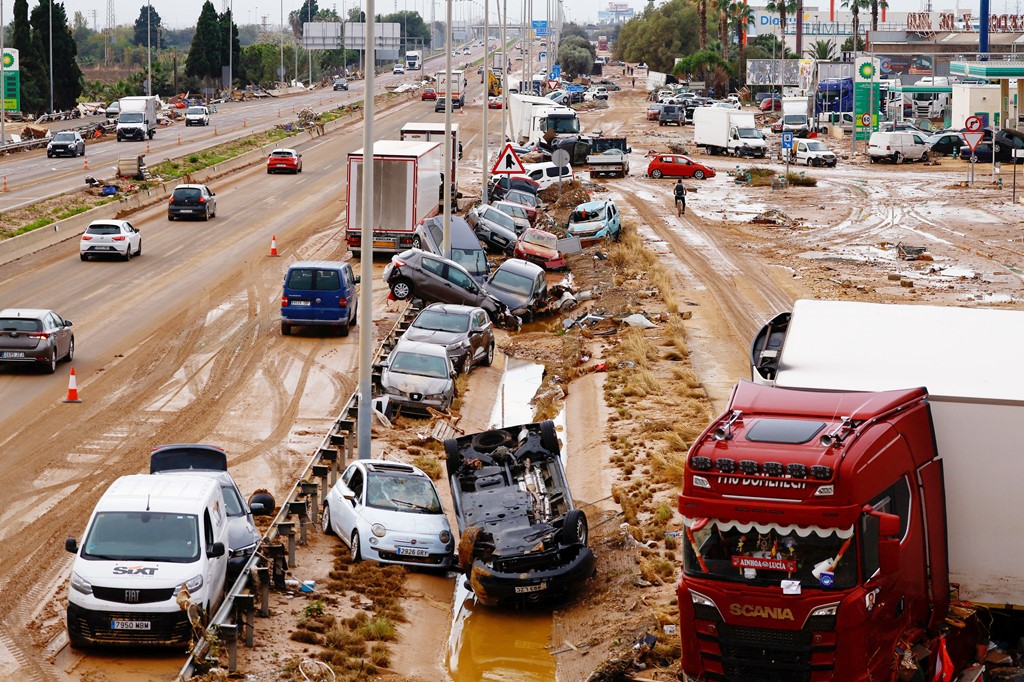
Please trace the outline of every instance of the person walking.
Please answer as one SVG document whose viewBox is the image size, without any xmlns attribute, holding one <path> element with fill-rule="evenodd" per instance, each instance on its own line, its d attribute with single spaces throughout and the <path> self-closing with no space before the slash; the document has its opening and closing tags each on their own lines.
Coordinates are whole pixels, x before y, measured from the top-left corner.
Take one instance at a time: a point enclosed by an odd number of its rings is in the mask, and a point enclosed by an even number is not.
<svg viewBox="0 0 1024 682">
<path fill-rule="evenodd" d="M 631 84 L 635 89 L 635 77 L 631 79 Z"/>
<path fill-rule="evenodd" d="M 682 183 L 681 179 L 677 179 L 677 183 L 674 187 L 674 194 L 677 211 L 677 215 L 681 215 L 685 214 L 685 206 L 686 202 L 685 198 L 686 192 L 686 188 Z"/>
</svg>

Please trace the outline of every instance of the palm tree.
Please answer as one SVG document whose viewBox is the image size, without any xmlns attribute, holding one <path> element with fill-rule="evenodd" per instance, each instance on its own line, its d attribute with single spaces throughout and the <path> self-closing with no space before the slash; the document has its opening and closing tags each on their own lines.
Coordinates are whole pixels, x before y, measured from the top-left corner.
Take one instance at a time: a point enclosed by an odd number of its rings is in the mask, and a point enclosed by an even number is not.
<svg viewBox="0 0 1024 682">
<path fill-rule="evenodd" d="M 777 13 L 780 19 L 780 35 L 783 36 L 782 41 L 785 45 L 785 29 L 787 21 L 787 14 L 796 10 L 796 0 L 769 0 L 766 6 L 766 11 Z"/>
<path fill-rule="evenodd" d="M 700 50 L 703 51 L 707 49 L 707 0 L 697 0 L 697 5 L 700 27 Z"/>
<path fill-rule="evenodd" d="M 730 7 L 730 15 L 734 23 L 738 48 L 737 73 L 738 80 L 741 84 L 744 82 L 746 74 L 745 67 L 745 36 L 746 26 L 754 22 L 753 12 L 750 6 L 743 0 L 739 0 L 732 3 Z"/>
<path fill-rule="evenodd" d="M 871 22 L 871 31 L 878 31 L 878 18 L 880 9 L 887 9 L 888 5 L 887 0 L 870 0 Z"/>
<path fill-rule="evenodd" d="M 805 52 L 805 56 L 820 61 L 833 61 L 836 57 L 835 45 L 831 41 L 825 40 L 817 40 Z"/>
<path fill-rule="evenodd" d="M 871 0 L 842 0 L 842 7 L 850 10 L 852 16 L 853 32 L 853 52 L 859 51 L 858 45 L 861 42 L 859 36 L 859 9 L 869 7 Z"/>
<path fill-rule="evenodd" d="M 721 50 L 723 60 L 728 61 L 729 57 L 729 40 L 730 8 L 732 4 L 732 0 L 714 0 L 716 9 L 718 10 L 718 34 Z"/>
</svg>

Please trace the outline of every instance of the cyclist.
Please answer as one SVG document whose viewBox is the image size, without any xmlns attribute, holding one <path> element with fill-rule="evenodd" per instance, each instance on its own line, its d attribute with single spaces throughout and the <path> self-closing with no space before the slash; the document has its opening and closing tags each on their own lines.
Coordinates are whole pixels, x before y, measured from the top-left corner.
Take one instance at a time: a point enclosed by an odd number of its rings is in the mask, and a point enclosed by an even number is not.
<svg viewBox="0 0 1024 682">
<path fill-rule="evenodd" d="M 685 214 L 685 207 L 686 201 L 685 197 L 686 193 L 686 189 L 679 178 L 674 188 L 674 194 L 677 211 L 679 215 Z"/>
</svg>

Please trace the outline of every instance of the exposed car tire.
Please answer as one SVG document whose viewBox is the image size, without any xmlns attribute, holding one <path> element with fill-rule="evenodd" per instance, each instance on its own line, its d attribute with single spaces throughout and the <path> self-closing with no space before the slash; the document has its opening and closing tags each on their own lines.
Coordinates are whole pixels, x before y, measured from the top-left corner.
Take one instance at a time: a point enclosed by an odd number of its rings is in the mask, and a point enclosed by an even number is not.
<svg viewBox="0 0 1024 682">
<path fill-rule="evenodd" d="M 560 534 L 560 540 L 561 544 L 569 545 L 574 544 L 586 545 L 588 540 L 589 533 L 588 524 L 585 514 L 581 510 L 573 509 L 566 514 L 563 523 Z"/>
<path fill-rule="evenodd" d="M 458 467 L 462 462 L 462 457 L 457 443 L 455 439 L 448 439 L 444 441 L 444 448 L 447 461 L 452 468 Z"/>
<path fill-rule="evenodd" d="M 209 221 L 210 217 L 210 212 L 208 208 L 207 208 L 204 213 L 203 221 Z"/>
<path fill-rule="evenodd" d="M 419 236 L 417 235 L 415 236 L 414 236 L 412 240 L 412 244 L 413 248 L 422 249 L 422 242 Z"/>
<path fill-rule="evenodd" d="M 340 336 L 345 337 L 349 336 L 350 325 L 346 323 L 339 328 L 340 332 Z"/>
<path fill-rule="evenodd" d="M 468 375 L 471 373 L 473 365 L 473 351 L 469 350 L 463 360 L 461 364 L 460 369 L 462 373 Z"/>
<path fill-rule="evenodd" d="M 122 257 L 124 261 L 130 261 L 132 256 L 130 241 L 126 246 L 126 251 L 124 255 Z"/>
<path fill-rule="evenodd" d="M 896 164 L 901 164 L 903 160 L 903 157 L 901 153 L 897 152 L 893 155 L 893 162 Z"/>
<path fill-rule="evenodd" d="M 69 348 L 67 353 L 61 360 L 65 362 L 70 362 L 74 359 L 75 341 L 73 336 L 72 336 L 69 343 Z"/>
<path fill-rule="evenodd" d="M 46 373 L 51 374 L 55 373 L 58 361 L 56 349 L 55 347 L 52 352 L 44 369 L 45 369 Z"/>
<path fill-rule="evenodd" d="M 89 259 L 89 257 L 84 253 L 80 253 L 80 259 L 83 261 L 88 261 Z"/>
<path fill-rule="evenodd" d="M 404 278 L 397 278 L 390 284 L 391 292 L 397 300 L 406 300 L 412 297 L 412 289 L 411 282 Z"/>
<path fill-rule="evenodd" d="M 477 541 L 481 533 L 481 529 L 476 526 L 470 526 L 461 532 L 457 553 L 459 566 L 466 574 L 470 573 L 474 561 L 476 557 L 476 549 Z"/>
<path fill-rule="evenodd" d="M 656 179 L 660 179 L 663 175 L 661 171 L 657 169 L 653 170 L 650 176 Z"/>
<path fill-rule="evenodd" d="M 292 330 L 292 326 L 288 323 L 282 322 L 281 325 L 281 333 L 283 336 L 287 336 L 291 334 Z"/>
<path fill-rule="evenodd" d="M 168 214 L 168 221 L 174 221 L 175 219 L 174 215 Z"/>
<path fill-rule="evenodd" d="M 330 514 L 328 504 L 324 502 L 321 520 L 321 529 L 325 535 L 336 535 L 336 533 L 332 527 L 330 518 Z"/>
<path fill-rule="evenodd" d="M 473 435 L 470 442 L 472 448 L 479 453 L 488 454 L 500 447 L 506 447 L 513 444 L 513 437 L 506 430 L 491 430 L 477 433 Z"/>
<path fill-rule="evenodd" d="M 141 238 L 139 242 L 138 248 L 135 255 L 138 257 L 142 255 L 142 245 Z"/>
<path fill-rule="evenodd" d="M 926 150 L 922 155 L 920 160 L 923 162 L 927 162 L 929 159 L 929 154 Z"/>
<path fill-rule="evenodd" d="M 358 563 L 362 561 L 359 536 L 358 531 L 354 530 L 350 539 L 350 559 L 352 563 Z"/>
<path fill-rule="evenodd" d="M 52 154 L 48 152 L 47 154 L 47 158 L 53 158 L 53 154 Z"/>
<path fill-rule="evenodd" d="M 494 358 L 495 345 L 492 339 L 492 341 L 488 347 L 486 354 L 481 364 L 486 367 L 487 366 L 491 366 Z"/>
<path fill-rule="evenodd" d="M 262 516 L 272 516 L 276 508 L 276 501 L 272 494 L 265 490 L 260 490 L 252 494 L 247 501 L 248 506 L 251 508 L 253 504 L 259 504 L 263 505 L 264 509 Z"/>
<path fill-rule="evenodd" d="M 547 450 L 554 452 L 558 452 L 559 446 L 555 426 L 553 421 L 549 420 L 544 420 L 540 425 L 541 445 Z"/>
<path fill-rule="evenodd" d="M 694 178 L 701 180 L 705 178 L 705 174 L 704 171 L 700 170 L 696 170 L 694 173 Z"/>
</svg>

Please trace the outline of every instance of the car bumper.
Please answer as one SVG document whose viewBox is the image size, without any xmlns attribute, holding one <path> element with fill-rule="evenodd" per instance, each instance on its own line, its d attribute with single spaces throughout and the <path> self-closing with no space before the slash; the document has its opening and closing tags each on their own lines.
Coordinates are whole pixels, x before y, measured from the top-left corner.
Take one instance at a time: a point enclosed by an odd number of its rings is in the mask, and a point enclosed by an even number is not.
<svg viewBox="0 0 1024 682">
<path fill-rule="evenodd" d="M 442 412 L 447 410 L 451 403 L 451 398 L 431 399 L 415 399 L 409 396 L 403 396 L 387 393 L 386 395 L 391 405 L 403 415 L 414 416 L 429 417 L 431 413 L 426 409 L 429 407 Z"/>
<path fill-rule="evenodd" d="M 267 172 L 270 173 L 281 171 L 288 172 L 297 172 L 298 167 L 294 165 L 268 165 Z"/>
<path fill-rule="evenodd" d="M 60 156 L 64 155 L 73 156 L 77 155 L 78 151 L 77 147 L 48 147 L 47 152 L 48 156 Z"/>
<path fill-rule="evenodd" d="M 478 600 L 485 605 L 492 605 L 529 602 L 548 602 L 577 592 L 586 580 L 594 574 L 596 567 L 596 558 L 590 547 L 582 547 L 573 560 L 560 566 L 544 571 L 533 570 L 526 572 L 503 573 L 494 570 L 478 559 L 473 564 L 470 570 L 469 583 Z"/>
<path fill-rule="evenodd" d="M 186 646 L 193 632 L 186 613 L 173 603 L 174 610 L 160 611 L 111 611 L 87 609 L 70 602 L 67 609 L 67 626 L 72 638 L 88 644 L 106 646 Z M 113 620 L 138 621 L 149 622 L 149 630 L 128 630 L 112 629 Z"/>
<path fill-rule="evenodd" d="M 144 140 L 146 137 L 147 131 L 139 128 L 130 128 L 128 129 L 121 129 L 116 131 L 116 136 L 120 139 Z"/>
<path fill-rule="evenodd" d="M 349 317 L 350 313 L 346 310 L 344 314 L 335 319 L 315 319 L 302 316 L 302 312 L 307 312 L 309 309 L 296 308 L 294 316 L 283 310 L 281 316 L 281 322 L 293 325 L 302 326 L 315 326 L 338 327 L 349 325 Z"/>
<path fill-rule="evenodd" d="M 92 245 L 84 248 L 80 247 L 80 253 L 87 255 L 113 255 L 115 254 L 123 256 L 127 251 L 130 246 L 129 242 L 125 241 L 123 247 L 114 244 L 108 245 Z"/>
<path fill-rule="evenodd" d="M 206 215 L 206 208 L 202 206 L 189 206 L 187 207 L 172 207 L 168 208 L 168 217 L 200 217 Z"/>
<path fill-rule="evenodd" d="M 18 349 L 0 350 L 0 363 L 27 363 L 48 362 L 50 357 L 56 350 L 51 346 L 48 345 L 31 349 Z"/>
</svg>

